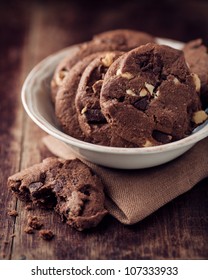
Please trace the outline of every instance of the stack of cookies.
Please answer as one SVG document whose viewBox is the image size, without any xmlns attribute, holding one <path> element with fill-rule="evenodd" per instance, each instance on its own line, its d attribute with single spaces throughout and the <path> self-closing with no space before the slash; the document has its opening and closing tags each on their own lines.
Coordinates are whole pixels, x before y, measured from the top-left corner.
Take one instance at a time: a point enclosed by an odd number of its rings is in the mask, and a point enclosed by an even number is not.
<svg viewBox="0 0 208 280">
<path fill-rule="evenodd" d="M 57 66 L 51 82 L 51 98 L 54 105 L 57 118 L 63 131 L 75 138 L 95 144 L 117 147 L 146 147 L 164 144 L 181 139 L 191 134 L 193 130 L 207 119 L 207 115 L 204 110 L 208 104 L 208 56 L 206 47 L 202 45 L 201 39 L 187 43 L 182 51 L 166 46 L 157 44 L 155 38 L 145 33 L 127 30 L 116 30 L 97 35 L 89 42 L 79 45 L 76 52 L 71 53 Z M 105 206 L 104 186 L 100 178 L 86 165 L 78 159 L 65 161 L 57 158 L 47 158 L 42 162 L 13 175 L 8 178 L 8 186 L 19 199 L 47 209 L 54 209 L 66 223 L 78 230 L 83 230 L 97 225 L 107 213 Z M 45 229 L 44 234 L 45 238 L 51 239 L 53 234 Z M 32 233 L 31 228 L 27 229 L 26 233 Z"/>
<path fill-rule="evenodd" d="M 208 59 L 207 48 L 203 46 L 201 40 L 196 40 L 185 45 L 184 50 L 177 50 L 168 46 L 157 44 L 154 37 L 145 33 L 129 30 L 116 30 L 103 33 L 96 36 L 89 42 L 79 45 L 76 52 L 67 56 L 59 64 L 56 69 L 51 82 L 51 97 L 55 107 L 55 113 L 63 131 L 72 137 L 95 144 L 116 147 L 146 147 L 164 144 L 179 140 L 191 134 L 193 130 L 207 119 L 207 115 L 204 110 L 208 103 Z"/>
</svg>

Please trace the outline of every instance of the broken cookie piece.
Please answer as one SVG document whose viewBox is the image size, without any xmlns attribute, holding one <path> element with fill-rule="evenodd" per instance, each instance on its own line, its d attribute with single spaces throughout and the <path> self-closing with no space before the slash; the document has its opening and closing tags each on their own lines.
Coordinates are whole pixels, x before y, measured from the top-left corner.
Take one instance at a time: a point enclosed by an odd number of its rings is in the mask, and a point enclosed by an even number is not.
<svg viewBox="0 0 208 280">
<path fill-rule="evenodd" d="M 37 216 L 29 216 L 28 219 L 28 226 L 32 228 L 33 229 L 38 230 L 42 228 L 43 224 L 39 219 Z"/>
<path fill-rule="evenodd" d="M 26 201 L 30 201 L 34 204 L 47 209 L 52 208 L 61 215 L 62 219 L 67 223 L 78 230 L 83 230 L 87 228 L 94 227 L 98 224 L 107 213 L 104 207 L 104 198 L 105 198 L 103 190 L 104 187 L 100 179 L 92 171 L 89 167 L 77 159 L 64 161 L 56 158 L 47 158 L 42 162 L 9 177 L 8 180 L 8 186 L 16 195 L 20 199 Z"/>
<path fill-rule="evenodd" d="M 15 210 L 9 210 L 8 213 L 9 216 L 13 217 L 17 217 L 18 216 L 18 212 Z"/>
<path fill-rule="evenodd" d="M 32 227 L 28 226 L 27 225 L 24 229 L 24 232 L 28 234 L 34 234 L 34 229 Z"/>
<path fill-rule="evenodd" d="M 28 234 L 33 234 L 34 232 L 34 230 L 40 230 L 43 226 L 43 224 L 37 216 L 30 216 L 29 214 L 27 222 L 27 226 L 24 228 L 24 232 Z"/>
</svg>

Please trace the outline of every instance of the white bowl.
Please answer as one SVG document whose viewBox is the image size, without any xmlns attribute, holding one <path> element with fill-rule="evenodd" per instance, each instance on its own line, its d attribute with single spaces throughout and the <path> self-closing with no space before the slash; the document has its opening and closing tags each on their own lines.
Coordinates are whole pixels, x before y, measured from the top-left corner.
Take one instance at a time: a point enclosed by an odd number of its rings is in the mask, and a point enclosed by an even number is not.
<svg viewBox="0 0 208 280">
<path fill-rule="evenodd" d="M 127 169 L 137 169 L 151 167 L 166 163 L 171 160 L 176 158 L 184 153 L 202 139 L 208 136 L 208 124 L 201 125 L 195 133 L 181 140 L 171 143 L 159 146 L 139 148 L 119 148 L 102 146 L 89 143 L 78 140 L 62 132 L 59 127 L 55 116 L 53 106 L 50 100 L 50 81 L 55 68 L 58 63 L 67 53 L 76 51 L 77 46 L 73 46 L 49 56 L 38 64 L 29 74 L 24 83 L 22 90 L 22 102 L 26 111 L 31 118 L 38 126 L 49 134 L 69 145 L 76 155 L 94 163 L 108 167 Z M 165 44 L 180 49 L 183 45 L 182 43 L 166 39 L 157 38 L 159 44 Z"/>
</svg>

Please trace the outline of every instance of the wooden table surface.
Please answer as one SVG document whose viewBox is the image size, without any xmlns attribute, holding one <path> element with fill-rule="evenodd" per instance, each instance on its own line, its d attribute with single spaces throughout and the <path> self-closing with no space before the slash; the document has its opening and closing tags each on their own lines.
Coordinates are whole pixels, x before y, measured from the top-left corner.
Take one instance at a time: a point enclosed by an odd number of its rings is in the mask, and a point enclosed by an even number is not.
<svg viewBox="0 0 208 280">
<path fill-rule="evenodd" d="M 29 212 L 25 210 L 25 204 L 15 199 L 7 188 L 7 179 L 9 175 L 40 161 L 51 154 L 41 142 L 41 138 L 46 134 L 29 119 L 22 106 L 20 96 L 21 88 L 24 80 L 31 69 L 43 58 L 67 46 L 91 39 L 92 35 L 106 30 L 120 28 L 130 28 L 145 31 L 157 36 L 186 41 L 201 37 L 208 46 L 208 1 L 139 1 L 111 1 L 107 1 L 101 6 L 99 1 L 26 1 L 11 1 L 7 0 L 0 4 L 0 149 L 1 156 L 0 161 L 0 259 L 208 259 L 208 178 L 198 183 L 191 191 L 182 195 L 139 223 L 131 226 L 125 226 L 110 216 L 106 216 L 98 227 L 84 232 L 78 232 L 60 221 L 59 216 L 49 211 L 44 211 L 36 209 L 29 211 L 31 215 L 43 215 L 45 228 L 53 229 L 55 237 L 52 241 L 48 242 L 39 238 L 38 234 L 26 234 L 24 230 Z M 16 209 L 18 213 L 17 218 L 8 216 L 9 209 Z"/>
</svg>

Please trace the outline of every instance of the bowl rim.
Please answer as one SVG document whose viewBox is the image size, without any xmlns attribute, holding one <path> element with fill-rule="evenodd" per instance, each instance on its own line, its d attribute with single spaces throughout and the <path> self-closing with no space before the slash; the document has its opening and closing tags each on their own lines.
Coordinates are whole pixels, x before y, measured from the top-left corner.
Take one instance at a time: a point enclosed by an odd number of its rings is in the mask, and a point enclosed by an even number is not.
<svg viewBox="0 0 208 280">
<path fill-rule="evenodd" d="M 158 146 L 142 147 L 131 148 L 119 147 L 112 147 L 89 143 L 75 138 L 71 136 L 66 134 L 51 124 L 46 120 L 41 119 L 33 110 L 30 106 L 30 104 L 27 100 L 27 89 L 28 85 L 35 75 L 49 60 L 67 52 L 71 49 L 76 48 L 78 44 L 63 49 L 52 54 L 48 56 L 42 60 L 30 71 L 23 84 L 21 92 L 21 98 L 23 106 L 25 110 L 31 119 L 43 130 L 54 137 L 72 146 L 83 149 L 101 153 L 120 154 L 124 155 L 126 154 L 130 155 L 147 154 L 154 154 L 169 151 L 175 150 L 189 145 L 193 145 L 208 136 L 208 125 L 207 123 L 200 129 L 196 132 L 184 138 L 170 143 L 164 144 Z M 181 48 L 184 43 L 170 39 L 160 38 L 156 38 L 156 42 L 163 44 L 172 43 Z"/>
</svg>

